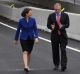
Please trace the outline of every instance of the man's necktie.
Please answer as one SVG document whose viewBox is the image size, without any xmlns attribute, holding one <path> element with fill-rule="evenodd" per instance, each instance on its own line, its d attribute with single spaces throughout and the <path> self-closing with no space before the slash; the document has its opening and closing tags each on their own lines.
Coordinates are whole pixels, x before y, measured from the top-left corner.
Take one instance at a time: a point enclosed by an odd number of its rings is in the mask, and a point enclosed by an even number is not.
<svg viewBox="0 0 80 74">
<path fill-rule="evenodd" d="M 57 18 L 57 23 L 59 27 L 58 32 L 59 36 L 61 34 L 60 29 L 60 23 L 61 25 L 60 20 L 60 15 L 58 13 Z"/>
</svg>

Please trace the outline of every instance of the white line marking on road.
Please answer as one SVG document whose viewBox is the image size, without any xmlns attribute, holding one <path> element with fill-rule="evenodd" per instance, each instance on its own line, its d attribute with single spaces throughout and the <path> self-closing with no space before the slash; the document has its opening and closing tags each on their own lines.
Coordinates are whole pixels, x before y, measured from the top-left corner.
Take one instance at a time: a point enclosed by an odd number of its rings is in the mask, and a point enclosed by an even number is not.
<svg viewBox="0 0 80 74">
<path fill-rule="evenodd" d="M 11 72 L 14 71 L 24 71 L 24 69 L 20 69 L 16 68 L 18 69 L 6 69 L 5 71 Z M 28 70 L 31 71 L 35 71 L 46 70 L 51 70 L 51 69 L 39 68 L 40 69 L 34 68 L 36 69 L 31 68 L 31 69 Z M 1 71 L 3 71 L 2 69 Z"/>
<path fill-rule="evenodd" d="M 24 71 L 24 69 L 9 69 L 6 71 Z M 29 69 L 29 71 L 33 71 L 35 69 Z"/>
<path fill-rule="evenodd" d="M 5 26 L 14 30 L 18 30 L 17 29 L 13 27 L 8 25 L 9 24 L 5 24 L 1 22 L 0 23 L 0 24 Z M 80 52 L 80 50 L 77 49 L 69 46 L 65 47 L 74 51 Z M 51 41 L 42 37 L 39 37 L 39 39 L 43 40 L 50 43 Z"/>
</svg>

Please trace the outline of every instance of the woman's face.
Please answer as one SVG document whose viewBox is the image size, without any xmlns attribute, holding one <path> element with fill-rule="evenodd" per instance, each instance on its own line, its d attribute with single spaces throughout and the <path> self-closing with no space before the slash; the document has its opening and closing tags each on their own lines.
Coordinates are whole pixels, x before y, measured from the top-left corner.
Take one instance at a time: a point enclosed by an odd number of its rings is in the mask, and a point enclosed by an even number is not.
<svg viewBox="0 0 80 74">
<path fill-rule="evenodd" d="M 26 17 L 28 17 L 32 16 L 32 11 L 31 9 L 27 15 L 26 13 Z"/>
</svg>

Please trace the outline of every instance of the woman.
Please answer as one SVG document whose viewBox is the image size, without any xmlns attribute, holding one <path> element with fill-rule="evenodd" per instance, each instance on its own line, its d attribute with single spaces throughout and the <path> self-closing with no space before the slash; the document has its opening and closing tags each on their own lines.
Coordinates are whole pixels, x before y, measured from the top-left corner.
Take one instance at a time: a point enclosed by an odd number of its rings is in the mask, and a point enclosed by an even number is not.
<svg viewBox="0 0 80 74">
<path fill-rule="evenodd" d="M 28 72 L 29 70 L 29 66 L 31 54 L 34 44 L 34 40 L 36 42 L 38 42 L 38 29 L 37 28 L 35 19 L 31 17 L 32 15 L 32 10 L 28 8 L 26 8 L 22 11 L 21 16 L 24 17 L 19 20 L 19 25 L 18 25 L 15 37 L 15 43 L 17 44 L 19 36 L 20 36 L 20 43 L 22 48 L 23 54 L 24 70 L 24 71 Z M 20 32 L 21 29 L 21 34 Z"/>
</svg>

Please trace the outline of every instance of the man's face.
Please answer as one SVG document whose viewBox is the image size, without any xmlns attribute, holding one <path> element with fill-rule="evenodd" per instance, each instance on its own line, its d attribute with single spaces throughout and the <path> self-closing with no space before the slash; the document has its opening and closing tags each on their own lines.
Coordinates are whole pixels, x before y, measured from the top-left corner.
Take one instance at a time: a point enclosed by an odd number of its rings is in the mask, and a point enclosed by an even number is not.
<svg viewBox="0 0 80 74">
<path fill-rule="evenodd" d="M 57 3 L 54 5 L 54 8 L 55 12 L 59 13 L 61 10 L 61 4 Z"/>
</svg>

